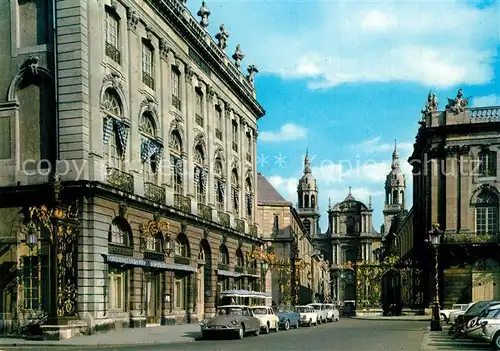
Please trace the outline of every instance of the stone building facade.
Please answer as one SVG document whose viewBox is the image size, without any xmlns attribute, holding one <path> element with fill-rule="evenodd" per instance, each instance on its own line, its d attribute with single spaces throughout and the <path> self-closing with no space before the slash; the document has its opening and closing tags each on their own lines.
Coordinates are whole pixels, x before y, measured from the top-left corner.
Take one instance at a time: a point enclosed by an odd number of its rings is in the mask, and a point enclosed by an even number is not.
<svg viewBox="0 0 500 351">
<path fill-rule="evenodd" d="M 272 291 L 272 301 L 277 304 L 304 304 L 323 299 L 329 295 L 329 273 L 328 264 L 315 248 L 313 238 L 302 222 L 299 214 L 290 202 L 284 199 L 262 174 L 258 173 L 257 192 L 258 190 L 256 220 L 263 238 L 267 242 L 271 244 L 276 256 L 276 261 L 270 264 L 266 279 L 268 290 Z"/>
<path fill-rule="evenodd" d="M 412 290 L 414 305 L 427 308 L 434 298 L 435 282 L 433 278 L 434 270 L 434 253 L 426 242 L 430 231 L 438 225 L 443 234 L 438 256 L 439 272 L 439 295 L 441 306 L 448 307 L 455 303 L 464 303 L 485 299 L 499 299 L 500 274 L 498 249 L 499 219 L 499 144 L 498 132 L 500 125 L 498 107 L 484 107 L 470 108 L 460 89 L 455 99 L 448 99 L 448 103 L 443 110 L 439 110 L 436 95 L 430 94 L 420 122 L 413 153 L 409 160 L 413 168 L 413 208 L 397 232 L 399 254 L 411 259 L 420 274 L 414 274 Z"/>
<path fill-rule="evenodd" d="M 11 1 L 0 4 L 0 44 L 4 50 L 0 57 L 3 69 L 0 75 L 0 207 L 1 273 L 7 278 L 0 283 L 0 331 L 11 332 L 32 321 L 53 337 L 69 337 L 80 332 L 93 332 L 117 327 L 194 322 L 214 313 L 219 291 L 237 286 L 253 290 L 259 289 L 259 265 L 247 258 L 253 248 L 262 244 L 255 225 L 256 157 L 257 121 L 265 112 L 256 100 L 254 81 L 257 68 L 250 64 L 245 75 L 241 70 L 243 54 L 237 47 L 232 62 L 226 53 L 229 34 L 222 24 L 214 41 L 208 32 L 209 11 L 203 4 L 198 13 L 202 21 L 192 16 L 182 1 L 81 1 L 65 0 L 54 2 Z"/>
<path fill-rule="evenodd" d="M 310 234 L 313 239 L 322 233 L 319 224 L 320 215 L 318 201 L 319 190 L 315 179 L 312 174 L 311 159 L 307 151 L 304 160 L 304 166 L 303 175 L 298 183 L 297 190 L 298 201 L 297 206 L 297 211 L 306 230 Z"/>
</svg>

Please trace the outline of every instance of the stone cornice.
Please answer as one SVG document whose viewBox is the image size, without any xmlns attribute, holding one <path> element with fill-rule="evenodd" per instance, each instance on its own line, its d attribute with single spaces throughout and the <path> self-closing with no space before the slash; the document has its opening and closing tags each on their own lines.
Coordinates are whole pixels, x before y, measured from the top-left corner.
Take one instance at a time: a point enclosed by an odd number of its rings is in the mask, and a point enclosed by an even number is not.
<svg viewBox="0 0 500 351">
<path fill-rule="evenodd" d="M 146 0 L 146 2 L 164 18 L 165 22 L 169 24 L 192 46 L 197 50 L 212 68 L 215 72 L 219 74 L 228 85 L 241 99 L 257 118 L 263 117 L 266 112 L 253 96 L 254 90 L 244 76 L 232 63 L 227 55 L 219 49 L 217 45 L 208 34 L 189 13 L 187 19 L 184 15 L 184 11 L 189 11 L 177 0 Z M 225 64 L 225 60 L 229 61 L 228 65 Z"/>
</svg>

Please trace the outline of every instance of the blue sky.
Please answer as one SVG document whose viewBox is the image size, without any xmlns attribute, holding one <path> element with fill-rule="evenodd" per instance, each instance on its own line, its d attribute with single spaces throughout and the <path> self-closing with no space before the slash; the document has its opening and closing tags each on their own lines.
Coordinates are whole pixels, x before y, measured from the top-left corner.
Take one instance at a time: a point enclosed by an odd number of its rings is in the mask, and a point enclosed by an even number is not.
<svg viewBox="0 0 500 351">
<path fill-rule="evenodd" d="M 320 186 L 319 203 L 322 214 L 321 225 L 323 232 L 327 229 L 326 211 L 329 197 L 334 204 L 344 199 L 351 185 L 354 197 L 366 202 L 371 194 L 374 211 L 374 226 L 378 231 L 382 222 L 385 175 L 389 172 L 394 140 L 397 139 L 402 161 L 406 160 L 411 153 L 420 115 L 430 89 L 438 95 L 439 109 L 443 109 L 448 98 L 454 98 L 458 89 L 463 88 L 465 96 L 470 96 L 472 106 L 500 105 L 500 68 L 498 61 L 500 10 L 499 3 L 492 1 L 384 1 L 380 0 L 350 1 L 232 1 L 208 1 L 206 5 L 211 11 L 209 31 L 214 36 L 222 22 L 230 33 L 227 52 L 231 57 L 238 43 L 245 54 L 243 65 L 256 64 L 260 71 L 256 78 L 257 97 L 268 113 L 259 121 L 258 168 L 286 198 L 296 203 L 296 184 L 302 173 L 304 153 L 307 147 L 313 159 L 313 172 Z M 407 177 L 408 199 L 411 199 L 411 170 L 406 161 L 402 164 Z M 188 0 L 189 9 L 195 14 L 201 4 Z"/>
</svg>

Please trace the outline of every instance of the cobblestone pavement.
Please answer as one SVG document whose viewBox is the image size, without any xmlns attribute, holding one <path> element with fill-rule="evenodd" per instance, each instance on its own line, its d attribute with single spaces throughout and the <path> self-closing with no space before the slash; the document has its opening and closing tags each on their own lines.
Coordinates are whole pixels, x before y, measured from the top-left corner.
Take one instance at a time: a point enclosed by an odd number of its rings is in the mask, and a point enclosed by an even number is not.
<svg viewBox="0 0 500 351">
<path fill-rule="evenodd" d="M 392 321 L 360 320 L 344 318 L 337 323 L 331 323 L 320 325 L 316 327 L 304 327 L 297 330 L 293 329 L 286 331 L 281 330 L 277 333 L 271 333 L 267 335 L 251 336 L 246 337 L 242 340 L 229 339 L 221 340 L 202 340 L 191 342 L 177 342 L 166 344 L 159 343 L 147 345 L 130 345 L 121 347 L 115 346 L 75 346 L 70 348 L 69 343 L 49 348 L 53 350 L 84 350 L 149 351 L 172 350 L 236 350 L 240 351 L 269 350 L 295 350 L 376 351 L 418 351 L 421 345 L 423 336 L 428 323 L 420 321 Z M 35 345 L 26 345 L 26 347 L 18 348 L 12 348 L 0 347 L 1 350 L 19 350 L 28 351 L 44 349 Z"/>
<path fill-rule="evenodd" d="M 448 334 L 448 329 L 447 327 L 441 332 L 426 332 L 423 338 L 421 347 L 420 351 L 435 350 L 472 350 L 476 351 L 487 350 L 491 350 L 490 346 L 486 343 L 475 341 L 476 340 L 458 338 L 454 340 L 453 336 Z"/>
</svg>

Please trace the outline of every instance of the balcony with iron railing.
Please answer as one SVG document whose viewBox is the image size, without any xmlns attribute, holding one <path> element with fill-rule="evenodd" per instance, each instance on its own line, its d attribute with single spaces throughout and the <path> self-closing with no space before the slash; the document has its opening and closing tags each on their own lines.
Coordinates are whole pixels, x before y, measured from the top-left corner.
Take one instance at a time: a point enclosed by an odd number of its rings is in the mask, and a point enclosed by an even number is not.
<svg viewBox="0 0 500 351">
<path fill-rule="evenodd" d="M 148 250 L 144 252 L 144 259 L 147 259 L 157 261 L 164 261 L 165 257 L 165 254 L 161 252 Z"/>
<path fill-rule="evenodd" d="M 121 64 L 121 54 L 119 50 L 112 44 L 108 42 L 106 42 L 105 48 L 106 56 L 110 57 L 112 60 L 119 64 Z"/>
<path fill-rule="evenodd" d="M 133 247 L 110 242 L 109 244 L 108 242 L 108 254 L 124 256 L 129 256 L 129 257 L 133 256 Z"/>
<path fill-rule="evenodd" d="M 154 83 L 154 79 L 150 74 L 146 72 L 142 72 L 142 79 L 143 83 L 151 89 L 154 90 L 155 85 Z"/>
<path fill-rule="evenodd" d="M 212 221 L 212 209 L 211 207 L 201 203 L 198 203 L 197 206 L 198 212 L 198 216 L 206 220 L 211 221 Z"/>
<path fill-rule="evenodd" d="M 196 124 L 200 126 L 201 127 L 205 126 L 204 125 L 204 119 L 201 115 L 197 113 L 195 116 L 195 120 Z"/>
<path fill-rule="evenodd" d="M 236 266 L 234 270 L 236 271 L 234 272 L 240 273 L 244 273 L 244 267 L 242 266 Z"/>
<path fill-rule="evenodd" d="M 172 106 L 176 109 L 180 111 L 181 109 L 181 100 L 175 95 L 173 93 L 171 97 L 172 101 Z"/>
<path fill-rule="evenodd" d="M 222 140 L 222 134 L 221 130 L 220 130 L 216 128 L 215 131 L 215 135 L 218 140 Z"/>
<path fill-rule="evenodd" d="M 165 188 L 149 182 L 145 182 L 144 185 L 144 189 L 145 197 L 150 200 L 157 203 L 164 204 L 166 203 L 166 192 Z"/>
<path fill-rule="evenodd" d="M 229 270 L 229 264 L 219 263 L 218 264 L 218 270 L 230 271 Z"/>
<path fill-rule="evenodd" d="M 107 183 L 113 187 L 122 191 L 130 193 L 134 193 L 134 183 L 133 176 L 130 174 L 115 168 L 107 167 Z"/>
<path fill-rule="evenodd" d="M 174 258 L 174 263 L 179 264 L 186 265 L 190 265 L 190 259 L 189 257 L 185 257 L 180 255 L 176 255 Z"/>
<path fill-rule="evenodd" d="M 191 200 L 187 197 L 180 194 L 174 194 L 174 207 L 183 212 L 187 213 L 191 213 Z"/>
</svg>

